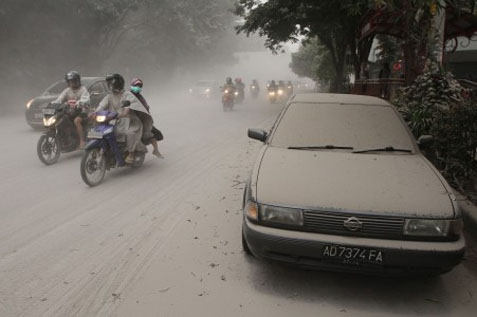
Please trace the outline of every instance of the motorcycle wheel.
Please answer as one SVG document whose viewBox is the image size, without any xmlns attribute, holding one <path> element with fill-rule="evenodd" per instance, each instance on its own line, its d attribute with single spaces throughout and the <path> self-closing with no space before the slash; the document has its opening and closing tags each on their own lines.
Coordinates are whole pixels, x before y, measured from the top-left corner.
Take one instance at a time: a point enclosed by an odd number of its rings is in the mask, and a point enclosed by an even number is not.
<svg viewBox="0 0 477 317">
<path fill-rule="evenodd" d="M 96 148 L 85 151 L 82 158 L 80 170 L 83 181 L 89 186 L 92 187 L 99 185 L 102 181 L 105 175 L 106 169 L 106 161 L 104 155 L 102 155 L 99 148 Z"/>
<path fill-rule="evenodd" d="M 49 136 L 44 134 L 39 138 L 37 145 L 37 154 L 41 162 L 46 165 L 52 165 L 58 162 L 61 152 L 58 140 L 55 136 Z"/>
</svg>

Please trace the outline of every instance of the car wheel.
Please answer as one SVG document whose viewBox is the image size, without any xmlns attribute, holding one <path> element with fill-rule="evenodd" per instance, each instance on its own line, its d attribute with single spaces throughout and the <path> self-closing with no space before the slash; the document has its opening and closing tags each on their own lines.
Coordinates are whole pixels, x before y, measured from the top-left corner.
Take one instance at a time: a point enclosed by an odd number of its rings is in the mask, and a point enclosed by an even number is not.
<svg viewBox="0 0 477 317">
<path fill-rule="evenodd" d="M 243 231 L 242 232 L 242 244 L 243 250 L 247 255 L 252 256 L 253 256 L 253 255 L 245 239 L 245 237 Z"/>
</svg>

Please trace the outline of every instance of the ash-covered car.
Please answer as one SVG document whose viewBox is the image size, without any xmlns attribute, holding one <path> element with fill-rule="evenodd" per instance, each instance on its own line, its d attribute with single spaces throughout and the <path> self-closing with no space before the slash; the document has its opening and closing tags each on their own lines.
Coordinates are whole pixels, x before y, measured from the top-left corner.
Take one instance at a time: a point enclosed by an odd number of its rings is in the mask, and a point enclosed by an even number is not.
<svg viewBox="0 0 477 317">
<path fill-rule="evenodd" d="M 270 132 L 254 129 L 249 129 L 248 136 L 265 143 L 258 156 L 244 191 L 242 243 L 245 251 L 258 257 L 330 270 L 385 274 L 421 273 L 433 275 L 449 271 L 461 261 L 465 247 L 462 216 L 452 189 L 434 166 L 424 157 L 419 148 L 430 144 L 432 136 L 423 136 L 416 142 L 407 126 L 395 108 L 385 101 L 374 97 L 311 93 L 295 95 L 282 111 Z"/>
<path fill-rule="evenodd" d="M 189 89 L 189 94 L 194 97 L 204 98 L 208 99 L 212 97 L 213 96 L 218 96 L 220 92 L 220 88 L 218 83 L 216 81 L 212 80 L 201 80 L 196 83 L 190 88 Z"/>
<path fill-rule="evenodd" d="M 39 96 L 32 99 L 26 104 L 25 117 L 28 124 L 34 128 L 43 128 L 43 110 L 48 104 L 56 99 L 60 95 L 63 90 L 67 88 L 66 82 L 63 80 L 55 83 L 48 88 Z M 105 97 L 108 92 L 108 87 L 104 77 L 83 77 L 81 80 L 82 84 L 87 88 L 90 94 L 90 101 L 92 108 L 96 108 L 101 100 Z"/>
</svg>

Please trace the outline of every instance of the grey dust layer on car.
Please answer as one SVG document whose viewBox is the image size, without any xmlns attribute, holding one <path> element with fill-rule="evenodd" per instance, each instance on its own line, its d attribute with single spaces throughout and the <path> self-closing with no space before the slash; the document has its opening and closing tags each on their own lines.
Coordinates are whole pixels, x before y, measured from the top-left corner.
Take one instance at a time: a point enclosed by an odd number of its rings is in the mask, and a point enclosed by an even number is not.
<svg viewBox="0 0 477 317">
<path fill-rule="evenodd" d="M 433 139 L 429 136 L 423 136 L 416 142 L 397 110 L 386 101 L 374 97 L 333 94 L 296 94 L 284 108 L 270 131 L 249 129 L 249 137 L 264 142 L 245 188 L 243 206 L 243 243 L 245 251 L 257 257 L 331 270 L 384 274 L 402 274 L 412 273 L 439 274 L 449 271 L 461 261 L 466 246 L 462 231 L 462 216 L 451 188 L 437 170 L 418 150 Z"/>
<path fill-rule="evenodd" d="M 63 80 L 55 83 L 45 90 L 41 95 L 34 98 L 29 101 L 26 106 L 25 113 L 26 122 L 33 128 L 43 128 L 43 114 L 42 110 L 51 102 L 55 100 L 60 95 L 63 90 L 67 88 L 66 82 Z M 83 77 L 81 80 L 82 84 L 87 88 L 90 94 L 90 102 L 93 109 L 97 107 L 102 99 L 105 97 L 108 92 L 108 87 L 104 77 Z"/>
</svg>

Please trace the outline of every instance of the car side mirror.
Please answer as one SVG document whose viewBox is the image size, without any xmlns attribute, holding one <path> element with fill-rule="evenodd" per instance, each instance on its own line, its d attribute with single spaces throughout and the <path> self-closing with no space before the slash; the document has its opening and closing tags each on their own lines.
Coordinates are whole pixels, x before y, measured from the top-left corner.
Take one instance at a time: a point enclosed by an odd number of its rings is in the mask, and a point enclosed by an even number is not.
<svg viewBox="0 0 477 317">
<path fill-rule="evenodd" d="M 248 137 L 252 139 L 259 140 L 257 141 L 265 142 L 267 138 L 267 132 L 263 130 L 259 129 L 249 129 L 248 132 Z"/>
<path fill-rule="evenodd" d="M 421 135 L 417 141 L 418 146 L 421 148 L 425 148 L 431 145 L 434 141 L 434 137 L 431 135 Z"/>
</svg>

